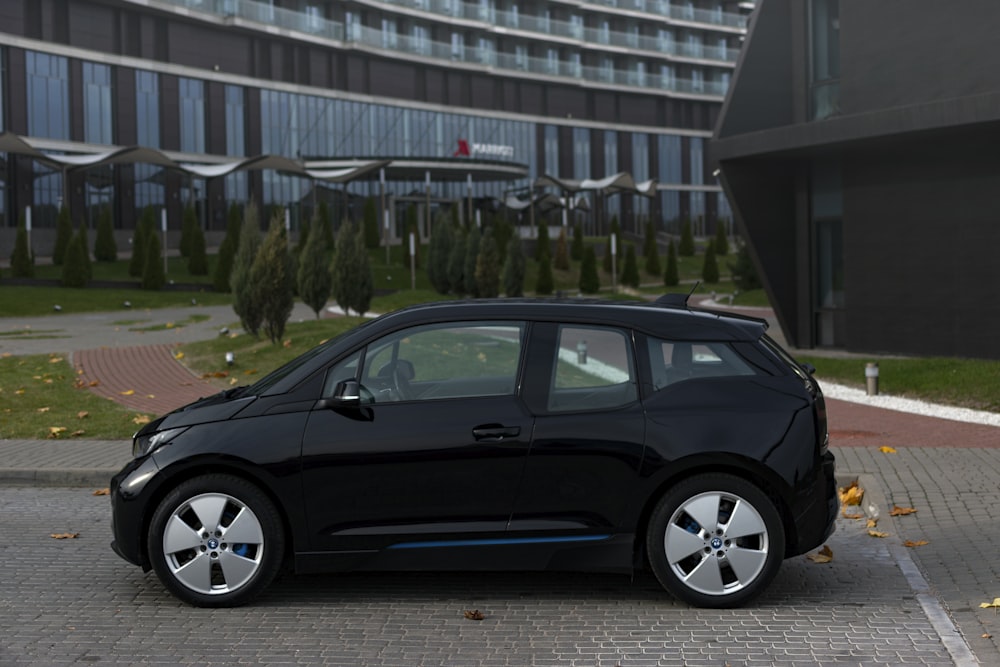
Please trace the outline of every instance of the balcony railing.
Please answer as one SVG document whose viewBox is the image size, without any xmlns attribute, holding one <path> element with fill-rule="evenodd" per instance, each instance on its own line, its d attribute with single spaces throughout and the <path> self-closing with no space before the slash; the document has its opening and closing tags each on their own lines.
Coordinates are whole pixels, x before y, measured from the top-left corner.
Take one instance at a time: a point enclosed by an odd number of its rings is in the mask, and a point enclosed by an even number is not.
<svg viewBox="0 0 1000 667">
<path fill-rule="evenodd" d="M 636 71 L 581 66 L 576 63 L 560 60 L 556 68 L 550 59 L 532 57 L 467 46 L 458 51 L 448 42 L 436 42 L 424 38 L 416 39 L 404 34 L 395 34 L 393 43 L 386 45 L 384 31 L 357 24 L 346 25 L 312 14 L 290 10 L 251 0 L 141 0 L 144 5 L 162 5 L 192 9 L 223 18 L 235 18 L 278 28 L 296 31 L 331 40 L 454 62 L 481 65 L 518 72 L 565 77 L 591 82 L 711 96 L 724 96 L 726 86 L 718 81 L 693 84 L 690 80 L 666 79 L 650 74 L 641 77 Z M 647 51 L 660 57 L 664 54 L 680 57 L 731 62 L 736 60 L 737 50 L 664 40 L 657 37 L 640 36 L 584 28 L 567 22 L 549 21 L 550 30 L 545 36 L 558 35 L 580 41 L 581 47 L 597 43 Z M 496 11 L 496 25 L 531 30 L 520 25 L 536 26 L 538 18 L 520 15 L 515 26 L 507 26 L 503 21 L 510 21 L 512 13 Z M 480 6 L 446 0 L 425 0 L 433 5 L 475 8 L 477 17 Z"/>
</svg>

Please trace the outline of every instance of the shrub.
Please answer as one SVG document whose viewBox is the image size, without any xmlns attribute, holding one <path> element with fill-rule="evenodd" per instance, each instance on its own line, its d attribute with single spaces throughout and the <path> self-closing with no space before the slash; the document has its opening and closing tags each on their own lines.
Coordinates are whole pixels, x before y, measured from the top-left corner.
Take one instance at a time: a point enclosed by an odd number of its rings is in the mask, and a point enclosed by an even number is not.
<svg viewBox="0 0 1000 667">
<path fill-rule="evenodd" d="M 364 238 L 365 247 L 369 249 L 379 248 L 381 240 L 379 223 L 378 218 L 378 209 L 376 205 L 376 201 L 374 197 L 368 197 L 365 201 L 363 212 Z"/>
<path fill-rule="evenodd" d="M 69 246 L 74 236 L 74 232 L 69 209 L 63 204 L 59 210 L 57 215 L 56 236 L 52 253 L 53 264 L 59 266 L 63 264 Z"/>
<path fill-rule="evenodd" d="M 144 267 L 146 255 L 146 239 L 155 232 L 156 219 L 154 210 L 152 206 L 148 206 L 143 209 L 133 233 L 131 248 L 131 257 L 129 265 L 129 276 L 140 278 L 144 275 Z"/>
<path fill-rule="evenodd" d="M 573 233 L 570 253 L 571 257 L 574 261 L 581 261 L 584 253 L 584 237 L 581 223 L 576 223 L 573 228 Z"/>
<path fill-rule="evenodd" d="M 472 227 L 467 234 L 463 272 L 464 288 L 464 293 L 474 298 L 479 296 L 478 287 L 476 277 L 476 269 L 480 246 L 481 235 L 478 228 Z"/>
<path fill-rule="evenodd" d="M 599 292 L 600 288 L 600 282 L 597 269 L 596 255 L 593 247 L 589 246 L 585 248 L 581 265 L 579 284 L 580 293 L 589 294 L 595 294 Z"/>
<path fill-rule="evenodd" d="M 141 282 L 141 288 L 147 290 L 161 290 L 166 283 L 166 277 L 161 256 L 162 252 L 159 233 L 154 230 L 150 230 L 145 241 L 145 256 L 143 264 L 143 272 Z"/>
<path fill-rule="evenodd" d="M 702 272 L 702 277 L 705 283 L 713 284 L 718 283 L 720 278 L 715 249 L 713 243 L 709 243 L 706 248 Z"/>
<path fill-rule="evenodd" d="M 550 240 L 547 222 L 543 220 L 539 223 L 535 253 L 535 260 L 541 262 L 543 258 L 551 258 L 551 253 Z"/>
<path fill-rule="evenodd" d="M 181 233 L 179 244 L 179 251 L 182 258 L 188 258 L 191 253 L 191 247 L 195 231 L 199 226 L 195 209 L 193 204 L 188 203 L 183 210 Z"/>
<path fill-rule="evenodd" d="M 466 293 L 465 280 L 465 267 L 466 247 L 467 239 L 460 229 L 456 228 L 454 232 L 454 237 L 451 250 L 448 261 L 448 278 L 450 289 L 455 295 L 463 295 Z"/>
<path fill-rule="evenodd" d="M 746 243 L 737 243 L 737 250 L 734 261 L 729 261 L 727 264 L 732 274 L 734 282 L 740 291 L 747 291 L 761 288 L 762 284 Z"/>
<path fill-rule="evenodd" d="M 86 274 L 86 278 L 88 282 L 92 279 L 92 266 L 90 252 L 88 233 L 87 227 L 85 223 L 81 223 L 77 233 L 80 239 L 80 243 L 82 251 L 82 255 L 83 263 Z"/>
<path fill-rule="evenodd" d="M 281 339 L 294 305 L 292 259 L 282 213 L 275 212 L 271 218 L 268 231 L 257 252 L 250 271 L 250 279 L 258 291 L 261 322 L 261 327 L 272 343 L 278 343 Z"/>
<path fill-rule="evenodd" d="M 656 226 L 652 221 L 648 221 L 646 227 L 646 235 L 644 245 L 645 270 L 648 275 L 659 276 L 662 270 L 658 249 L 656 234 Z"/>
<path fill-rule="evenodd" d="M 673 240 L 670 240 L 668 245 L 667 254 L 666 266 L 664 274 L 664 285 L 670 287 L 679 285 L 679 271 L 677 254 Z"/>
<path fill-rule="evenodd" d="M 262 319 L 259 293 L 251 278 L 251 269 L 261 242 L 257 207 L 251 203 L 246 206 L 239 236 L 239 246 L 234 257 L 230 281 L 230 286 L 234 298 L 233 307 L 245 331 L 258 338 Z"/>
<path fill-rule="evenodd" d="M 117 260 L 117 245 L 114 236 L 112 213 L 110 207 L 106 206 L 102 206 L 98 217 L 97 230 L 94 251 L 95 259 L 100 262 L 113 262 Z"/>
<path fill-rule="evenodd" d="M 552 270 L 551 259 L 547 256 L 543 256 L 538 263 L 538 270 L 535 289 L 536 295 L 551 295 L 554 289 L 554 282 Z"/>
<path fill-rule="evenodd" d="M 718 256 L 726 256 L 729 252 L 729 247 L 727 233 L 727 222 L 723 219 L 719 219 L 717 222 L 715 240 L 715 251 Z"/>
<path fill-rule="evenodd" d="M 506 257 L 503 267 L 503 280 L 504 292 L 507 297 L 523 297 L 524 284 L 526 271 L 526 260 L 520 238 L 511 235 L 507 248 Z"/>
<path fill-rule="evenodd" d="M 190 232 L 188 266 L 188 270 L 191 275 L 198 276 L 208 275 L 209 270 L 206 249 L 206 243 L 204 234 L 200 226 L 196 224 Z"/>
<path fill-rule="evenodd" d="M 374 290 L 371 270 L 362 230 L 358 230 L 353 223 L 345 221 L 338 233 L 333 261 L 333 295 L 339 306 L 348 314 L 353 308 L 359 315 L 368 310 Z"/>
<path fill-rule="evenodd" d="M 213 285 L 215 290 L 219 292 L 227 292 L 231 291 L 230 280 L 234 259 L 239 243 L 240 228 L 242 222 L 239 207 L 234 203 L 229 207 L 226 233 L 219 249 L 213 274 Z"/>
<path fill-rule="evenodd" d="M 16 278 L 21 277 L 29 278 L 34 276 L 34 256 L 29 247 L 26 225 L 23 212 L 18 217 L 18 226 L 15 239 L 15 242 L 10 261 L 12 276 Z"/>
</svg>

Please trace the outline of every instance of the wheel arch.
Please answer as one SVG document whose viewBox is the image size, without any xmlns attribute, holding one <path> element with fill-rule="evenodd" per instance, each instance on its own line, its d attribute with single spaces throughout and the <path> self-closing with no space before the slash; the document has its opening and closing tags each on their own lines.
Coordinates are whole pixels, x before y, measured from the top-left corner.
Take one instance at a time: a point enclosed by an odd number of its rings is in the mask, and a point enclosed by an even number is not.
<svg viewBox="0 0 1000 667">
<path fill-rule="evenodd" d="M 650 569 L 646 544 L 651 516 L 660 500 L 671 487 L 688 478 L 702 474 L 728 474 L 746 481 L 756 486 L 773 501 L 780 517 L 785 535 L 785 552 L 784 557 L 788 557 L 791 546 L 797 543 L 797 536 L 794 522 L 787 497 L 779 491 L 783 483 L 759 463 L 745 457 L 729 456 L 723 461 L 711 460 L 699 456 L 686 460 L 675 462 L 670 465 L 671 472 L 653 482 L 653 490 L 645 496 L 645 501 L 636 518 L 633 564 L 634 569 Z"/>
<path fill-rule="evenodd" d="M 174 465 L 161 471 L 165 476 L 160 483 L 152 490 L 146 502 L 141 527 L 141 537 L 139 543 L 143 569 L 147 571 L 151 566 L 146 536 L 148 535 L 154 514 L 164 498 L 180 485 L 192 479 L 212 475 L 229 475 L 251 484 L 271 501 L 277 511 L 285 537 L 285 552 L 282 556 L 283 563 L 290 563 L 295 549 L 296 534 L 291 524 L 289 509 L 270 485 L 264 482 L 264 474 L 243 462 L 200 462 L 196 460 Z"/>
</svg>

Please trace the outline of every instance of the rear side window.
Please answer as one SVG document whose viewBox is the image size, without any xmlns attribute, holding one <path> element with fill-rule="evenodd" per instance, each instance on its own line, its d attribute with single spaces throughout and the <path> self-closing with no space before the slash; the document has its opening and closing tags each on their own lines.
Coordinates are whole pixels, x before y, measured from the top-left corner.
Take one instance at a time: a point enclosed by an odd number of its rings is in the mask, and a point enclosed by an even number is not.
<svg viewBox="0 0 1000 667">
<path fill-rule="evenodd" d="M 648 341 L 652 380 L 656 390 L 690 379 L 710 378 L 755 375 L 756 371 L 725 342 L 670 341 L 651 337 Z"/>
<path fill-rule="evenodd" d="M 554 412 L 588 410 L 614 409 L 635 401 L 637 397 L 637 384 L 629 338 L 624 331 L 612 328 L 563 325 L 559 327 L 557 356 L 549 392 L 548 409 Z"/>
</svg>

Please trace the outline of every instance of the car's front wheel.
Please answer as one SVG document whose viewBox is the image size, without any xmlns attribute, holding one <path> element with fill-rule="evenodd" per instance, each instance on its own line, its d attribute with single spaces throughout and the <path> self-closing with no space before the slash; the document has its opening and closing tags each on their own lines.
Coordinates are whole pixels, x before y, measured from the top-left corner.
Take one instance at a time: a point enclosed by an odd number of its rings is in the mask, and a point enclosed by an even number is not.
<svg viewBox="0 0 1000 667">
<path fill-rule="evenodd" d="M 785 540 L 783 525 L 775 503 L 756 486 L 745 480 L 728 474 L 716 473 L 699 475 L 679 483 L 663 496 L 652 513 L 647 536 L 647 551 L 653 571 L 662 585 L 678 599 L 698 607 L 723 608 L 740 606 L 760 594 L 776 575 L 784 556 Z"/>
<path fill-rule="evenodd" d="M 281 566 L 284 552 L 284 537 L 280 518 L 271 500 L 251 483 L 231 475 L 206 475 L 183 482 L 162 500 L 155 511 L 149 529 L 147 545 L 152 566 L 163 583 L 177 597 L 195 606 L 224 607 L 244 604 L 260 593 L 271 582 Z"/>
</svg>

